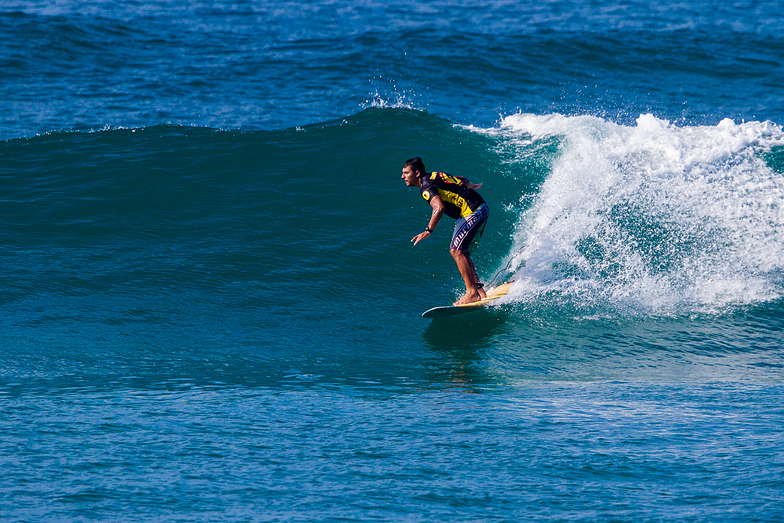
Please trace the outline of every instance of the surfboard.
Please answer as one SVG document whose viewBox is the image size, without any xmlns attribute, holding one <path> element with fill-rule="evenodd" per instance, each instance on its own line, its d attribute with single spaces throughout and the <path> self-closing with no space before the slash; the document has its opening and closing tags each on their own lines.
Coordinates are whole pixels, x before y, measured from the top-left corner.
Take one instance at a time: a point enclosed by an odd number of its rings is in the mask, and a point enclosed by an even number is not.
<svg viewBox="0 0 784 523">
<path fill-rule="evenodd" d="M 478 310 L 485 307 L 494 301 L 508 294 L 513 282 L 507 282 L 488 291 L 485 299 L 467 304 L 461 305 L 454 305 L 434 307 L 426 311 L 422 314 L 422 318 L 435 318 L 453 316 Z"/>
</svg>

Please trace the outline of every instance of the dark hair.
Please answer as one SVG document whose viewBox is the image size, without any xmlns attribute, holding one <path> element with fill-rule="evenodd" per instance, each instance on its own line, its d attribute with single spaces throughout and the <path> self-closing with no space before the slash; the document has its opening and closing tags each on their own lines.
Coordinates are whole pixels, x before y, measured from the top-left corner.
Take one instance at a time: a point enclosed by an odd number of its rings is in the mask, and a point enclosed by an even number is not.
<svg viewBox="0 0 784 523">
<path fill-rule="evenodd" d="M 426 174 L 425 167 L 420 157 L 415 157 L 408 160 L 404 163 L 403 168 L 407 167 L 411 167 L 412 170 L 415 174 L 418 170 L 421 176 Z"/>
</svg>

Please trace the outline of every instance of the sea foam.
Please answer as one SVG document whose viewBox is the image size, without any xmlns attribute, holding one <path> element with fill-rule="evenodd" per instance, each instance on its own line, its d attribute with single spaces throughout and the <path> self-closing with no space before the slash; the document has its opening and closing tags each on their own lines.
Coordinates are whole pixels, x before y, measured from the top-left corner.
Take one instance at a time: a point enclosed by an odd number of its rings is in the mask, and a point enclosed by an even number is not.
<svg viewBox="0 0 784 523">
<path fill-rule="evenodd" d="M 502 136 L 520 150 L 522 157 L 540 141 L 556 139 L 560 142 L 552 168 L 533 203 L 521 209 L 508 262 L 520 282 L 510 295 L 510 300 L 526 300 L 528 296 L 554 292 L 626 310 L 660 313 L 714 310 L 780 298 L 784 293 L 784 178 L 765 163 L 761 154 L 784 144 L 783 128 L 770 122 L 749 122 L 738 124 L 726 118 L 715 126 L 681 127 L 647 114 L 639 116 L 635 126 L 623 126 L 598 117 L 518 114 L 504 118 L 499 128 L 482 131 Z"/>
</svg>

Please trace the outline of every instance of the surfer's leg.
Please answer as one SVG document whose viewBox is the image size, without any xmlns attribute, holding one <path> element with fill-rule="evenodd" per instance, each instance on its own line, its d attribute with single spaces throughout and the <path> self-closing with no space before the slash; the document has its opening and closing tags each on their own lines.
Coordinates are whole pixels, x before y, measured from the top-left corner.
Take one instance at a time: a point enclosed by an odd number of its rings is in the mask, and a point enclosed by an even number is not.
<svg viewBox="0 0 784 523">
<path fill-rule="evenodd" d="M 452 241 L 449 247 L 449 252 L 454 259 L 466 285 L 466 294 L 457 301 L 455 305 L 474 302 L 486 298 L 487 294 L 482 287 L 471 254 L 477 247 L 484 231 L 488 216 L 487 205 L 482 205 L 475 213 L 459 220 L 455 225 L 455 230 L 452 234 Z"/>
<path fill-rule="evenodd" d="M 470 303 L 481 300 L 482 296 L 479 289 L 476 284 L 476 274 L 474 265 L 467 253 L 458 249 L 451 249 L 450 252 L 454 258 L 466 286 L 466 294 L 459 300 L 453 304 L 458 305 Z"/>
<path fill-rule="evenodd" d="M 481 298 L 484 299 L 488 296 L 487 295 L 480 280 L 474 263 L 470 255 L 466 251 L 466 255 L 470 264 L 474 279 L 475 284 Z"/>
<path fill-rule="evenodd" d="M 483 205 L 474 213 L 459 220 L 456 224 L 450 247 L 450 252 L 455 260 L 466 285 L 466 293 L 455 305 L 470 303 L 485 298 L 486 294 L 481 285 L 475 266 L 470 256 L 470 252 L 474 250 L 478 244 L 484 229 L 488 216 L 487 206 Z"/>
</svg>

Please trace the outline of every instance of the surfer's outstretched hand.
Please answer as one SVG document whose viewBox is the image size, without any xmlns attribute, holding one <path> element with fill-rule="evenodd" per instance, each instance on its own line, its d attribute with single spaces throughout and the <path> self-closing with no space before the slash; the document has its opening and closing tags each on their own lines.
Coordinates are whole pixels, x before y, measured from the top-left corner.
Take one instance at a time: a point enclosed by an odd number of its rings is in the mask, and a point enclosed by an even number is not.
<svg viewBox="0 0 784 523">
<path fill-rule="evenodd" d="M 431 233 L 429 231 L 425 231 L 421 233 L 412 238 L 411 241 L 412 242 L 416 245 L 421 241 L 430 236 Z"/>
</svg>

